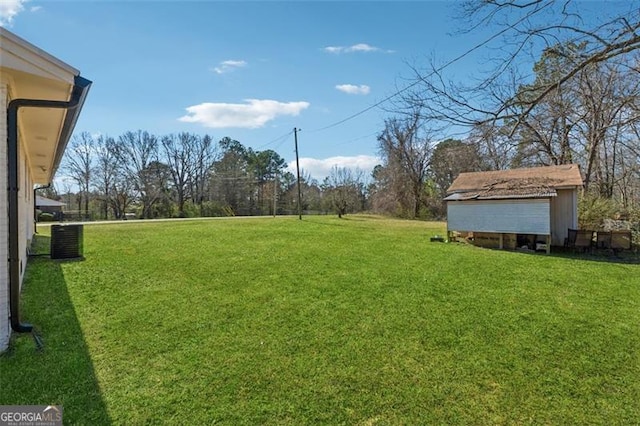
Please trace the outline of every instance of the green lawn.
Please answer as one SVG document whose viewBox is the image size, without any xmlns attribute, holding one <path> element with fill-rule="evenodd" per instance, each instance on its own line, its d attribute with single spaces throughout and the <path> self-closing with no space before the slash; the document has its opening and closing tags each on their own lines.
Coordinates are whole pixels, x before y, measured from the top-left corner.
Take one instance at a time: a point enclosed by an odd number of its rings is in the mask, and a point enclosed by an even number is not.
<svg viewBox="0 0 640 426">
<path fill-rule="evenodd" d="M 445 232 L 443 224 L 353 216 L 341 220 L 331 217 L 235 219 L 84 226 L 84 262 L 56 262 L 40 256 L 29 261 L 23 297 L 23 319 L 36 325 L 45 347 L 38 352 L 30 334 L 15 337 L 10 351 L 0 357 L 0 404 L 64 404 L 65 421 L 72 424 L 370 424 L 640 424 L 640 265 L 603 262 L 599 259 L 538 255 L 481 249 L 461 244 L 430 243 L 428 237 Z"/>
</svg>

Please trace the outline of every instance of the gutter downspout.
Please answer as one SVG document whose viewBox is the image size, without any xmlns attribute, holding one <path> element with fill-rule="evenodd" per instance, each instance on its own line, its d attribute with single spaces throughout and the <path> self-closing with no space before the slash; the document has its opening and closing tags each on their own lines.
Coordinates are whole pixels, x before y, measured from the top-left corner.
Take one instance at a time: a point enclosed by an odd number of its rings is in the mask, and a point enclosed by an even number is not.
<svg viewBox="0 0 640 426">
<path fill-rule="evenodd" d="M 7 109 L 8 179 L 9 237 L 9 282 L 10 304 L 10 320 L 12 329 L 16 332 L 26 333 L 31 332 L 34 327 L 30 324 L 20 322 L 20 265 L 18 217 L 19 213 L 18 203 L 19 181 L 19 161 L 18 150 L 19 146 L 18 131 L 18 112 L 21 107 L 42 108 L 51 108 L 71 110 L 77 108 L 86 93 L 91 82 L 81 77 L 76 76 L 71 96 L 69 101 L 61 101 L 26 99 L 15 99 L 10 101 Z M 60 141 L 65 145 L 75 124 L 75 117 L 68 123 L 69 114 L 67 114 L 63 128 Z M 54 162 L 54 168 L 58 164 L 65 146 L 58 150 Z"/>
</svg>

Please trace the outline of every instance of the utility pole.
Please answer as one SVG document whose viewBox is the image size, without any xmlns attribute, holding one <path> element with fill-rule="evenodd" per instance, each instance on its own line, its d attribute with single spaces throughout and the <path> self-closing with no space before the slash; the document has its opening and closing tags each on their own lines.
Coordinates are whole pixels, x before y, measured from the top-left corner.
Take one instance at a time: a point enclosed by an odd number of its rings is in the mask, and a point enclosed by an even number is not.
<svg viewBox="0 0 640 426">
<path fill-rule="evenodd" d="M 273 204 L 273 217 L 276 217 L 277 211 L 277 186 L 278 174 L 276 170 L 274 180 L 274 185 Z"/>
<path fill-rule="evenodd" d="M 293 128 L 294 134 L 295 146 L 296 160 L 297 176 L 298 198 L 298 208 L 299 220 L 302 220 L 302 211 L 301 194 L 300 177 L 299 158 L 298 149 L 297 132 L 302 129 Z"/>
</svg>

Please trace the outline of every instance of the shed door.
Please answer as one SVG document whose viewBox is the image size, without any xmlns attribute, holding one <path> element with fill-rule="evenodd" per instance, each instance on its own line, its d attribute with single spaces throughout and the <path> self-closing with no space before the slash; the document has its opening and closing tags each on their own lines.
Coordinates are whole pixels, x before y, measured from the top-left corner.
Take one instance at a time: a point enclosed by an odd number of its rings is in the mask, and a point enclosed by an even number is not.
<svg viewBox="0 0 640 426">
<path fill-rule="evenodd" d="M 549 199 L 527 199 L 525 200 L 491 200 L 469 201 L 449 201 L 447 205 L 448 211 L 448 229 L 452 231 L 465 231 L 511 233 L 550 235 L 550 204 Z"/>
</svg>

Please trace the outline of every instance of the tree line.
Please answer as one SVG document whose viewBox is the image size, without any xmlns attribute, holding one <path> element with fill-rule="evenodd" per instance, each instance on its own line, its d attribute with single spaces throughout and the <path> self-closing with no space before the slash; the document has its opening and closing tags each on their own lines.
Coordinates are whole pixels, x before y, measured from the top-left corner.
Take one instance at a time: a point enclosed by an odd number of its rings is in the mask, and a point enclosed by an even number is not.
<svg viewBox="0 0 640 426">
<path fill-rule="evenodd" d="M 286 171 L 284 160 L 274 151 L 255 151 L 228 137 L 214 143 L 211 137 L 183 133 L 158 137 L 143 131 L 127 132 L 117 138 L 81 134 L 67 151 L 64 170 L 76 182 L 78 210 L 99 210 L 101 217 L 119 218 L 133 209 L 139 217 L 195 216 L 199 215 L 296 213 L 298 208 L 321 212 L 333 211 L 339 215 L 365 210 L 409 218 L 444 218 L 447 210 L 442 200 L 457 174 L 464 172 L 579 163 L 585 181 L 580 203 L 580 216 L 583 221 L 595 217 L 640 217 L 640 12 L 640 8 L 630 6 L 629 14 L 622 16 L 604 16 L 595 25 L 581 18 L 581 2 L 546 0 L 466 0 L 459 5 L 465 33 L 495 25 L 496 33 L 476 46 L 495 52 L 485 74 L 464 85 L 445 75 L 446 67 L 433 62 L 425 67 L 412 66 L 413 81 L 396 95 L 376 141 L 381 162 L 368 177 L 362 171 L 334 167 L 329 176 L 320 183 L 307 174 L 301 178 L 302 205 L 298 207 L 296 177 Z M 453 130 L 462 135 L 457 139 L 441 137 Z M 521 68 L 524 60 L 533 64 L 531 70 Z"/>
<path fill-rule="evenodd" d="M 203 136 L 186 132 L 158 136 L 145 131 L 128 131 L 117 137 L 95 135 L 85 132 L 73 137 L 63 160 L 61 171 L 68 181 L 60 189 L 48 189 L 47 196 L 67 201 L 67 209 L 86 219 L 124 219 L 131 216 L 142 218 L 294 214 L 298 212 L 297 179 L 287 168 L 285 160 L 274 150 L 254 150 L 229 137 L 225 137 L 216 142 L 208 135 Z M 322 184 L 303 172 L 300 181 L 302 196 L 300 211 L 322 213 L 335 212 L 340 215 L 366 209 L 366 189 L 363 172 L 335 166 Z"/>
<path fill-rule="evenodd" d="M 494 58 L 495 69 L 475 84 L 463 86 L 446 77 L 442 67 L 432 64 L 425 68 L 411 67 L 415 77 L 412 84 L 389 109 L 392 113 L 378 139 L 382 164 L 375 169 L 370 203 L 374 209 L 408 217 L 439 217 L 447 213 L 441 200 L 452 181 L 461 172 L 491 170 L 575 163 L 580 165 L 584 181 L 584 189 L 580 201 L 580 216 L 583 223 L 604 217 L 640 219 L 640 65 L 639 9 L 628 16 L 620 16 L 590 28 L 580 19 L 579 4 L 574 2 L 534 1 L 526 2 L 469 0 L 462 5 L 465 18 L 486 24 L 500 20 L 504 37 L 500 52 L 505 54 Z M 533 54 L 533 40 L 550 43 L 540 49 L 530 73 L 522 69 L 520 60 L 525 53 Z M 463 129 L 466 135 L 458 140 L 438 140 L 437 136 L 450 128 Z"/>
<path fill-rule="evenodd" d="M 444 219 L 447 209 L 442 201 L 448 188 L 460 172 L 579 163 L 584 179 L 584 191 L 581 203 L 581 216 L 637 216 L 640 209 L 640 68 L 637 54 L 618 59 L 614 62 L 598 62 L 580 69 L 574 76 L 552 90 L 546 88 L 588 49 L 584 43 L 546 48 L 533 67 L 534 79 L 530 84 L 518 83 L 510 107 L 513 111 L 502 119 L 475 122 L 465 138 L 438 140 L 442 119 L 436 119 L 426 105 L 428 87 L 405 97 L 396 114 L 386 120 L 377 140 L 381 162 L 368 177 L 361 171 L 336 166 L 321 183 L 304 173 L 301 179 L 302 210 L 341 215 L 364 210 L 407 218 Z M 85 133 L 73 138 L 62 168 L 80 190 L 75 196 L 78 209 L 93 217 L 120 219 L 129 211 L 142 218 L 241 215 L 294 214 L 298 211 L 296 176 L 287 171 L 284 159 L 274 150 L 256 151 L 227 136 L 215 143 L 211 137 L 185 133 L 156 136 L 144 131 L 129 131 L 116 138 Z"/>
</svg>

